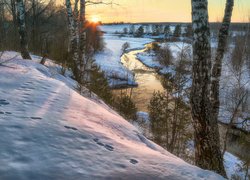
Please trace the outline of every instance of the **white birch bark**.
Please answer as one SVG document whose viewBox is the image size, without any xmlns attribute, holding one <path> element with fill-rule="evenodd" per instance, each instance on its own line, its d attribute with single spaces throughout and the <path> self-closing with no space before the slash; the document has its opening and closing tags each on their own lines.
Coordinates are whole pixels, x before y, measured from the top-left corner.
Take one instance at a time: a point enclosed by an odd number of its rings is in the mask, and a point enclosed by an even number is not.
<svg viewBox="0 0 250 180">
<path fill-rule="evenodd" d="M 76 79 L 79 80 L 81 75 L 80 65 L 78 51 L 77 31 L 75 25 L 75 20 L 72 9 L 70 0 L 66 0 L 66 6 L 68 18 L 68 26 L 70 34 L 69 41 L 70 41 L 69 48 L 69 52 L 74 62 L 75 65 L 76 77 L 77 75 Z"/>
<path fill-rule="evenodd" d="M 190 99 L 191 103 L 192 111 L 193 123 L 195 131 L 195 159 L 196 165 L 202 168 L 214 171 L 226 177 L 226 175 L 223 163 L 223 158 L 220 149 L 219 133 L 218 129 L 218 125 L 211 116 L 212 111 L 210 98 L 211 80 L 211 55 L 210 34 L 210 30 L 208 20 L 208 4 L 207 0 L 192 0 L 192 13 L 193 35 L 193 71 L 192 78 L 193 80 Z"/>
<path fill-rule="evenodd" d="M 219 31 L 218 44 L 215 60 L 212 71 L 211 93 L 211 98 L 212 104 L 213 114 L 215 121 L 218 119 L 219 110 L 220 106 L 219 94 L 220 90 L 220 80 L 222 68 L 222 62 L 227 44 L 228 34 L 229 36 L 229 30 L 231 22 L 232 12 L 233 12 L 234 0 L 227 0 L 225 10 L 223 21 Z"/>
<path fill-rule="evenodd" d="M 23 59 L 30 59 L 31 61 L 31 57 L 28 51 L 28 43 L 26 27 L 25 22 L 25 8 L 23 0 L 16 0 L 17 17 L 19 33 L 20 37 L 21 54 L 21 55 Z"/>
</svg>

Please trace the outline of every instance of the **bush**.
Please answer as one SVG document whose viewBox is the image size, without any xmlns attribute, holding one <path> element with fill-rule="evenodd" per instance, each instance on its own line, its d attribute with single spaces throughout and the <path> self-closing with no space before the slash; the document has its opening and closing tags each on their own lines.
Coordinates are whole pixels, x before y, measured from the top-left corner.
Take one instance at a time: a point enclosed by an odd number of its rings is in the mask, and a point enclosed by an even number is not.
<svg viewBox="0 0 250 180">
<path fill-rule="evenodd" d="M 124 27 L 126 28 L 123 28 L 123 34 L 128 34 L 128 28 Z"/>
<path fill-rule="evenodd" d="M 143 26 L 140 26 L 135 33 L 135 37 L 142 37 L 144 34 L 144 30 Z"/>
<path fill-rule="evenodd" d="M 169 37 L 171 34 L 171 30 L 169 25 L 166 25 L 164 28 L 164 34 L 165 38 Z"/>
<path fill-rule="evenodd" d="M 104 72 L 100 71 L 100 68 L 98 66 L 94 66 L 91 71 L 90 76 L 90 81 L 87 85 L 87 87 L 88 89 L 96 94 L 106 102 L 107 104 L 112 105 L 113 103 L 113 96 L 107 80 L 105 77 Z"/>
<path fill-rule="evenodd" d="M 160 63 L 161 64 L 165 66 L 167 66 L 171 65 L 173 60 L 173 56 L 171 51 L 169 47 L 170 46 L 164 46 L 164 47 L 159 49 L 156 54 L 156 57 L 157 59 Z"/>
<path fill-rule="evenodd" d="M 122 96 L 117 97 L 114 104 L 117 109 L 121 114 L 123 116 L 127 119 L 130 120 L 136 120 L 137 116 L 136 113 L 137 115 L 137 109 L 135 104 L 132 100 L 131 97 L 125 94 L 120 95 Z"/>
<path fill-rule="evenodd" d="M 165 93 L 155 92 L 152 98 L 151 98 L 149 107 L 148 107 L 151 124 L 151 129 L 154 141 L 165 148 L 172 153 L 178 156 L 184 156 L 186 148 L 187 143 L 191 138 L 193 134 L 188 131 L 190 131 L 189 127 L 191 123 L 190 110 L 188 106 L 183 102 L 181 98 L 173 97 L 170 93 L 164 92 Z"/>
<path fill-rule="evenodd" d="M 127 50 L 130 46 L 131 45 L 127 42 L 123 44 L 122 47 L 121 52 L 122 50 L 122 54 L 126 53 Z"/>
<path fill-rule="evenodd" d="M 157 51 L 161 48 L 160 47 L 159 43 L 155 42 L 151 43 L 149 46 L 148 44 L 147 50 L 149 51 L 153 50 L 151 51 Z"/>
<path fill-rule="evenodd" d="M 176 25 L 173 36 L 176 37 L 180 37 L 182 32 L 181 31 L 181 25 L 177 24 L 179 25 Z"/>
</svg>

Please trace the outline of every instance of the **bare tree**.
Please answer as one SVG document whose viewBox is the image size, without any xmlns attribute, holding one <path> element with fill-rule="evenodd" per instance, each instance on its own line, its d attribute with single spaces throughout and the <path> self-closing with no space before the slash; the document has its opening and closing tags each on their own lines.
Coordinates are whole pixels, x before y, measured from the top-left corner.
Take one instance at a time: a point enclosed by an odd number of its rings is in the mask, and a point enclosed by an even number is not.
<svg viewBox="0 0 250 180">
<path fill-rule="evenodd" d="M 103 4 L 113 4 L 113 2 L 112 1 L 108 2 L 102 1 L 80 0 L 74 0 L 74 12 L 72 9 L 71 4 L 71 0 L 66 0 L 66 6 L 67 10 L 70 34 L 70 42 L 69 51 L 74 62 L 76 68 L 75 69 L 75 75 L 77 80 L 80 84 L 84 84 L 85 82 L 89 77 L 88 73 L 91 71 L 91 67 L 93 63 L 92 54 L 93 56 L 93 47 L 89 47 L 87 41 L 87 29 L 86 10 L 86 6 L 90 5 Z M 78 8 L 80 2 L 80 11 Z"/>
<path fill-rule="evenodd" d="M 218 47 L 217 50 L 214 64 L 212 68 L 211 88 L 211 92 L 212 112 L 212 117 L 214 122 L 216 122 L 218 118 L 219 111 L 220 105 L 220 100 L 219 96 L 220 88 L 220 80 L 222 68 L 222 61 L 224 56 L 227 43 L 227 39 L 229 34 L 229 30 L 231 22 L 232 12 L 233 12 L 234 0 L 227 0 L 225 9 L 223 22 L 221 27 L 219 31 L 218 43 Z"/>
<path fill-rule="evenodd" d="M 197 165 L 205 169 L 213 170 L 226 178 L 226 173 L 224 167 L 222 154 L 220 149 L 220 145 L 218 125 L 219 99 L 219 85 L 221 73 L 222 61 L 224 55 L 229 29 L 234 2 L 234 0 L 227 0 L 224 18 L 220 29 L 218 46 L 215 63 L 212 70 L 211 63 L 210 27 L 208 21 L 208 4 L 207 0 L 192 0 L 192 12 L 193 34 L 194 39 L 193 44 L 193 81 L 191 93 L 191 101 L 193 121 L 195 132 L 195 160 Z"/>
<path fill-rule="evenodd" d="M 248 44 L 247 43 L 248 39 L 246 35 L 242 36 L 238 36 L 236 40 L 234 48 L 232 50 L 232 55 L 228 58 L 229 62 L 226 62 L 223 66 L 228 77 L 222 79 L 221 86 L 221 93 L 220 97 L 221 101 L 220 114 L 224 120 L 223 122 L 227 123 L 228 125 L 226 128 L 225 136 L 223 139 L 224 143 L 223 144 L 223 155 L 227 149 L 227 144 L 228 138 L 230 131 L 233 127 L 239 127 L 244 130 L 245 126 L 244 124 L 247 123 L 247 117 L 249 114 L 249 102 L 247 101 L 248 97 L 248 89 L 247 87 L 250 81 L 250 79 L 245 78 L 248 76 L 247 61 L 246 63 L 247 58 L 247 54 L 246 49 Z"/>
<path fill-rule="evenodd" d="M 70 0 L 66 0 L 66 6 L 68 17 L 68 26 L 70 34 L 69 41 L 70 45 L 68 50 L 74 63 L 75 67 L 76 74 L 81 74 L 80 71 L 80 69 L 78 61 L 79 58 L 78 53 L 78 35 L 76 27 L 77 27 L 76 23 L 76 19 L 74 17 L 72 9 Z M 77 8 L 75 4 L 75 11 L 77 10 L 76 7 Z M 78 79 L 78 77 L 75 78 Z"/>
<path fill-rule="evenodd" d="M 23 0 L 16 0 L 17 15 L 18 25 L 19 32 L 20 36 L 21 55 L 22 55 L 23 59 L 30 59 L 31 61 L 31 57 L 28 51 L 28 43 L 26 27 L 25 22 L 25 8 Z"/>
</svg>

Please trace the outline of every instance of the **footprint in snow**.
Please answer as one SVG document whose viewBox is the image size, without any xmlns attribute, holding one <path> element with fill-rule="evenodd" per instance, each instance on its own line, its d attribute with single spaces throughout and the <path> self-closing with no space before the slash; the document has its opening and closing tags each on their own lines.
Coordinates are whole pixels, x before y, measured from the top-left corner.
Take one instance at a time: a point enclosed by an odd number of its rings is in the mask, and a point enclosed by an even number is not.
<svg viewBox="0 0 250 180">
<path fill-rule="evenodd" d="M 138 162 L 138 161 L 134 159 L 130 159 L 130 163 L 133 164 L 137 164 Z"/>
<path fill-rule="evenodd" d="M 27 85 L 22 85 L 22 87 L 21 85 L 19 89 L 21 90 L 25 90 L 23 89 L 28 90 L 35 90 L 35 88 L 33 87 L 31 87 Z"/>
<path fill-rule="evenodd" d="M 75 131 L 79 129 L 73 127 L 67 126 L 63 126 L 67 129 L 75 130 Z"/>
<path fill-rule="evenodd" d="M 11 104 L 6 100 L 2 99 L 1 99 L 0 100 L 0 106 L 3 106 Z"/>
<path fill-rule="evenodd" d="M 1 114 L 11 115 L 13 113 L 9 112 L 6 112 L 0 111 L 0 115 Z"/>
<path fill-rule="evenodd" d="M 107 143 L 104 147 L 108 150 L 110 151 L 114 151 L 114 149 L 111 145 L 107 145 Z"/>
<path fill-rule="evenodd" d="M 39 117 L 30 117 L 31 119 L 36 120 L 41 120 L 43 118 Z"/>
<path fill-rule="evenodd" d="M 97 145 L 105 147 L 106 149 L 110 151 L 114 151 L 114 147 L 110 145 L 102 143 L 103 142 L 100 142 L 98 138 L 94 138 L 96 139 L 92 139 L 97 143 Z"/>
</svg>

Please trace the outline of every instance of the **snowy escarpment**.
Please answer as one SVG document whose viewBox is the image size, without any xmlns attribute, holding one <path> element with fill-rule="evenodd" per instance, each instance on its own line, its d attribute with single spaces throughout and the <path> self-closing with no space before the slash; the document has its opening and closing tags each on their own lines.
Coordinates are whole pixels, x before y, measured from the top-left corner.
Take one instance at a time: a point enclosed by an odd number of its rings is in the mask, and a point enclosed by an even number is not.
<svg viewBox="0 0 250 180">
<path fill-rule="evenodd" d="M 69 78 L 51 71 L 51 63 L 47 62 L 46 66 L 41 65 L 34 61 L 24 61 L 18 56 L 0 66 L 0 161 L 0 179 L 223 179 L 222 177 L 212 172 L 203 170 L 197 167 L 188 164 L 182 160 L 169 153 L 157 145 L 145 138 L 139 131 L 110 108 L 103 104 L 95 102 L 80 95 L 70 86 L 73 84 Z"/>
</svg>

